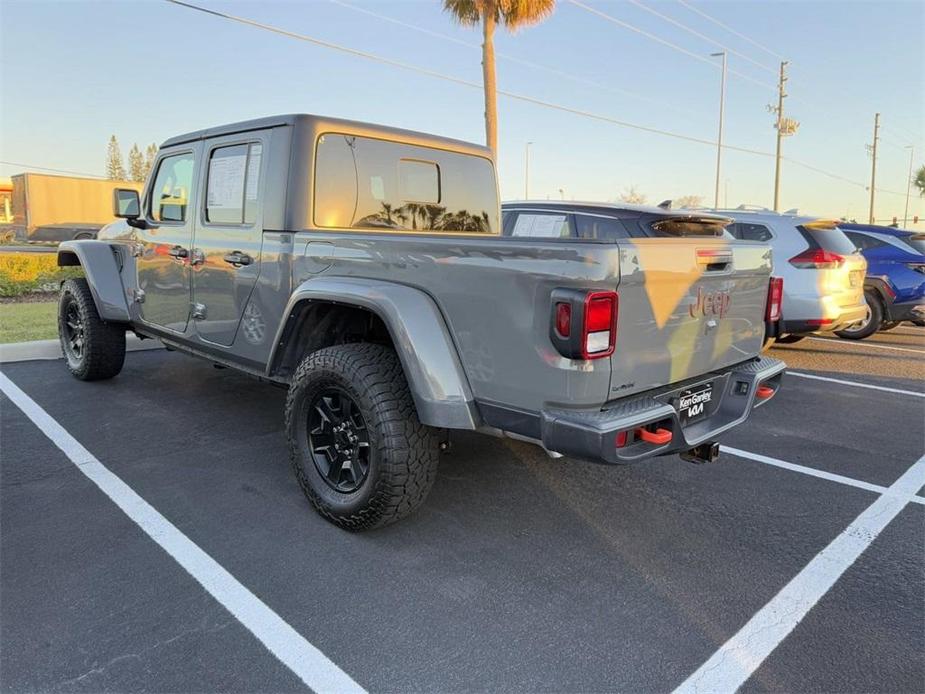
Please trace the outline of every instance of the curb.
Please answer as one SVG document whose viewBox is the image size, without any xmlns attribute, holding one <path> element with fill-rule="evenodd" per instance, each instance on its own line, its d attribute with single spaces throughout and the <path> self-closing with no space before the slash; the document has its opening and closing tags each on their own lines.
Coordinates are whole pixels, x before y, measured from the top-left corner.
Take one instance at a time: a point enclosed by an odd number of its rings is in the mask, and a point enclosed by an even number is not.
<svg viewBox="0 0 925 694">
<path fill-rule="evenodd" d="M 0 363 L 11 363 L 38 360 L 50 360 L 61 359 L 63 355 L 59 341 L 55 339 L 16 343 L 10 343 L 0 344 Z M 126 351 L 143 351 L 164 348 L 160 340 L 140 340 L 136 335 L 126 335 Z"/>
</svg>

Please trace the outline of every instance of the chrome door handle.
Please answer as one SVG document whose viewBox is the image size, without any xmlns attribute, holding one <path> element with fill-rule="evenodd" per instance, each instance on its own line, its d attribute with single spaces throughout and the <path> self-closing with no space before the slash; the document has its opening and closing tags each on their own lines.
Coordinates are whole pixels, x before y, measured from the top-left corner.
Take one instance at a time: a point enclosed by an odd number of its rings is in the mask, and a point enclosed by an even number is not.
<svg viewBox="0 0 925 694">
<path fill-rule="evenodd" d="M 182 259 L 187 258 L 189 254 L 188 250 L 178 245 L 173 247 L 168 250 L 168 255 L 175 258 Z"/>
<path fill-rule="evenodd" d="M 224 261 L 237 267 L 252 264 L 253 260 L 250 256 L 239 251 L 234 251 L 222 257 Z"/>
</svg>

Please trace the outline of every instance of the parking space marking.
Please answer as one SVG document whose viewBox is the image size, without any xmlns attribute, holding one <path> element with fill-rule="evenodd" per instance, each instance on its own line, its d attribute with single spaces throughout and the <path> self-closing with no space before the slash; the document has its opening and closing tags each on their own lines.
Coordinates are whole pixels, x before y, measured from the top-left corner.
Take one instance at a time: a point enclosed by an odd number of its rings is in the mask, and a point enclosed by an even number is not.
<svg viewBox="0 0 925 694">
<path fill-rule="evenodd" d="M 839 340 L 831 338 L 823 338 L 810 336 L 808 339 L 832 343 L 841 345 L 847 347 L 855 346 L 860 347 L 892 350 L 897 351 L 917 353 L 925 355 L 925 350 L 903 347 L 897 347 L 889 345 L 885 345 L 876 343 L 848 343 L 843 340 Z"/>
<path fill-rule="evenodd" d="M 724 445 L 721 445 L 721 451 L 742 458 L 815 477 L 880 494 L 889 493 L 889 488 L 817 469 L 792 463 L 775 458 Z M 925 497 L 913 496 L 910 502 L 925 505 Z"/>
<path fill-rule="evenodd" d="M 786 374 L 802 378 L 824 381 L 851 386 L 917 397 L 925 398 L 925 393 L 863 383 L 828 377 L 787 370 Z"/>
<path fill-rule="evenodd" d="M 281 662 L 291 670 L 311 689 L 321 692 L 364 692 L 366 691 L 210 556 L 106 467 L 34 401 L 5 375 L 0 372 L 0 389 L 76 466 L 88 478 L 155 542 L 159 545 L 236 618 Z"/>
<path fill-rule="evenodd" d="M 871 544 L 885 527 L 905 508 L 925 482 L 925 455 L 917 461 L 828 545 L 820 552 L 728 641 L 675 690 L 676 694 L 702 692 L 732 692 L 742 686 L 843 574 Z"/>
</svg>

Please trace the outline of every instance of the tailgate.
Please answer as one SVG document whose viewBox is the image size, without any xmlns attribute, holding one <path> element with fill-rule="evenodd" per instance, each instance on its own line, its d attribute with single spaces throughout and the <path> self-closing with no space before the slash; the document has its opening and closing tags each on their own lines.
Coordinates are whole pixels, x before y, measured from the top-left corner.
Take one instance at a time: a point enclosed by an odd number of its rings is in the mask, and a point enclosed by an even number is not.
<svg viewBox="0 0 925 694">
<path fill-rule="evenodd" d="M 691 378 L 741 362 L 759 355 L 765 332 L 764 319 L 771 265 L 771 252 L 766 244 L 705 238 L 641 238 L 619 241 L 619 310 L 616 349 L 612 357 L 611 397 L 615 398 Z"/>
</svg>

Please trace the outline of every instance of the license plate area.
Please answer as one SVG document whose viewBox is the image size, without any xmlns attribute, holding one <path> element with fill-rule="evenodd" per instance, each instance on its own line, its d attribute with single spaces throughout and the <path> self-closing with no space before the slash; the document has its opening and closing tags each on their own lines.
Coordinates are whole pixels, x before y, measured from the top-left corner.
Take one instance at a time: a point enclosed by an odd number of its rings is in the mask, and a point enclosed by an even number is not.
<svg viewBox="0 0 925 694">
<path fill-rule="evenodd" d="M 690 423 L 698 421 L 708 416 L 713 410 L 715 402 L 714 383 L 710 381 L 678 392 L 676 396 L 670 401 L 678 413 L 679 420 L 682 427 Z"/>
</svg>

